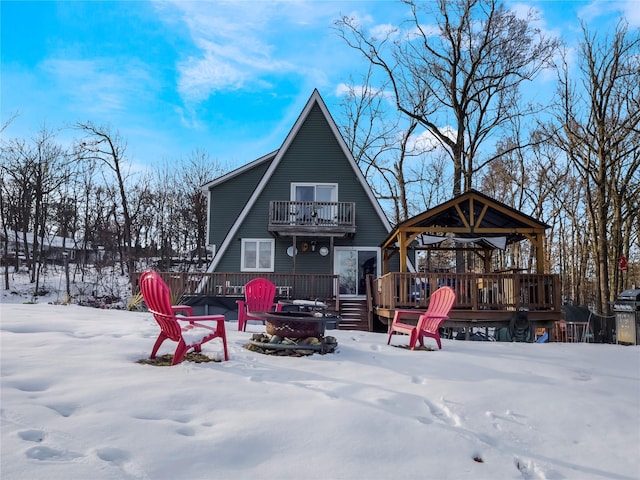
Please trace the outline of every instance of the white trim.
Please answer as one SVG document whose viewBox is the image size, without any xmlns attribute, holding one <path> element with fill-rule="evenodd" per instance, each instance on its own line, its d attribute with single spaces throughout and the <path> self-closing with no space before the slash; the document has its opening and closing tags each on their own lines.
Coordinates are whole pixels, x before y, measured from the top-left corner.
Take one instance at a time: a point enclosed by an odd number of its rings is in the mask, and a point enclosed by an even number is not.
<svg viewBox="0 0 640 480">
<path fill-rule="evenodd" d="M 241 256 L 240 263 L 241 261 L 240 270 L 242 272 L 273 272 L 275 264 L 275 240 L 272 238 L 243 238 L 241 241 Z M 256 243 L 256 262 L 257 266 L 254 268 L 247 267 L 244 265 L 245 261 L 245 245 L 250 242 Z M 262 243 L 270 243 L 270 263 L 269 267 L 259 267 L 260 261 L 260 251 L 259 244 Z"/>
<path fill-rule="evenodd" d="M 209 190 L 207 190 L 207 209 L 206 214 L 207 212 L 206 225 L 206 244 L 209 245 L 210 243 L 211 235 L 212 231 L 211 230 L 212 198 L 212 192 Z M 215 257 L 215 251 L 214 249 L 213 257 Z"/>
</svg>

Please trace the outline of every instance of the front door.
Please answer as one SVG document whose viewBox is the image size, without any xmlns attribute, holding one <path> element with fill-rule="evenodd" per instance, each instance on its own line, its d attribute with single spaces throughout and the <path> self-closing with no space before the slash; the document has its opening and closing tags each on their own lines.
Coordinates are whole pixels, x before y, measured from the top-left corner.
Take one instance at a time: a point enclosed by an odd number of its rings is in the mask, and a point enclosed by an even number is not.
<svg viewBox="0 0 640 480">
<path fill-rule="evenodd" d="M 335 247 L 334 254 L 334 273 L 339 276 L 339 287 L 341 296 L 366 296 L 366 289 L 365 278 L 369 273 L 379 277 L 378 266 L 379 248 L 369 247 Z"/>
</svg>

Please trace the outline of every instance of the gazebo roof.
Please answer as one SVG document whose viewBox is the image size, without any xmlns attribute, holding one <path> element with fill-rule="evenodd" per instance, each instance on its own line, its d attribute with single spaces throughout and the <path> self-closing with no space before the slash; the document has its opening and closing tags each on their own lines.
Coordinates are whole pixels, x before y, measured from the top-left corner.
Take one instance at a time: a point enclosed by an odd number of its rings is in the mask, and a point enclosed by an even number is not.
<svg viewBox="0 0 640 480">
<path fill-rule="evenodd" d="M 538 250 L 537 261 L 543 261 L 542 251 L 544 233 L 550 226 L 478 191 L 472 189 L 452 199 L 398 224 L 381 245 L 383 250 L 403 253 L 414 240 L 418 240 L 418 247 L 428 248 L 427 246 L 452 238 L 463 243 L 474 243 L 483 248 L 503 248 L 511 244 L 527 239 L 533 242 Z M 401 272 L 404 263 L 401 256 Z M 385 258 L 390 256 L 388 251 Z"/>
</svg>

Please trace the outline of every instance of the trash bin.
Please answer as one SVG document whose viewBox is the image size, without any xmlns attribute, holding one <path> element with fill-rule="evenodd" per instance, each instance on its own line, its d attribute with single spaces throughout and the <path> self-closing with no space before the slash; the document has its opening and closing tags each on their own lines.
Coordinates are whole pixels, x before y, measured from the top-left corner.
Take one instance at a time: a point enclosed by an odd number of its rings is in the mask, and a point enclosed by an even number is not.
<svg viewBox="0 0 640 480">
<path fill-rule="evenodd" d="M 621 292 L 616 299 L 613 308 L 616 320 L 616 342 L 619 344 L 634 345 L 640 345 L 640 289 L 632 289 Z"/>
</svg>

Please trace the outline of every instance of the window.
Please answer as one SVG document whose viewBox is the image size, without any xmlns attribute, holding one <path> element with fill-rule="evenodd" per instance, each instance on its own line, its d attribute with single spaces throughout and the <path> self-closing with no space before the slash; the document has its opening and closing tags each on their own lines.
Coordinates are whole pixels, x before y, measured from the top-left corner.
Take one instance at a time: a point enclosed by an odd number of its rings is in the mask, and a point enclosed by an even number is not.
<svg viewBox="0 0 640 480">
<path fill-rule="evenodd" d="M 241 252 L 241 271 L 251 271 L 274 272 L 274 255 L 275 243 L 273 239 L 242 239 Z"/>
<path fill-rule="evenodd" d="M 337 201 L 337 184 L 324 184 L 302 183 L 294 183 L 292 186 L 292 200 L 298 201 L 333 202 Z"/>
<path fill-rule="evenodd" d="M 291 200 L 297 202 L 302 202 L 296 212 L 298 220 L 311 220 L 309 219 L 328 221 L 334 220 L 337 215 L 337 206 L 330 204 L 338 202 L 338 184 L 295 183 L 291 183 Z"/>
</svg>

